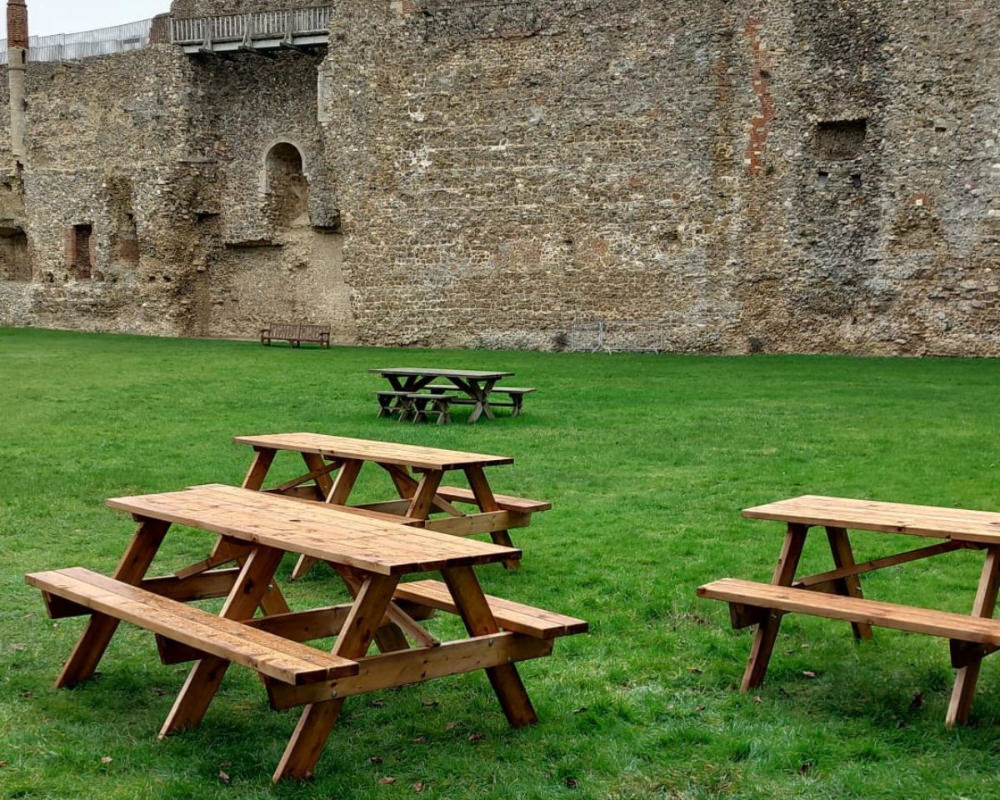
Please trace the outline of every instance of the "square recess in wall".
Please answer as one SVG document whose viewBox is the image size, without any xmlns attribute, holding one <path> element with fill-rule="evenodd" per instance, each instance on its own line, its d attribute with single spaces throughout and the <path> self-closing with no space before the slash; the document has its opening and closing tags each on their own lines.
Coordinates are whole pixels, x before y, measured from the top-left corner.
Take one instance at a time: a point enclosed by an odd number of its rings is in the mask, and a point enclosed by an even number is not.
<svg viewBox="0 0 1000 800">
<path fill-rule="evenodd" d="M 858 155 L 864 143 L 867 132 L 867 118 L 858 119 L 820 121 L 815 125 L 813 140 L 814 148 L 817 156 L 822 159 L 831 160 L 854 158 Z"/>
</svg>

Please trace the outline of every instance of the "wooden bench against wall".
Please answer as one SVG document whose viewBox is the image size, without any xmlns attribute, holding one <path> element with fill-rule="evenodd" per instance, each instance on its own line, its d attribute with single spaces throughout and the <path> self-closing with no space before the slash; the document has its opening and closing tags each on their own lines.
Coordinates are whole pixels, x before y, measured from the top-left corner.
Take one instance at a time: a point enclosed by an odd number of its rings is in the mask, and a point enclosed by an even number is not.
<svg viewBox="0 0 1000 800">
<path fill-rule="evenodd" d="M 260 330 L 260 340 L 263 345 L 270 345 L 272 340 L 281 340 L 288 341 L 292 347 L 299 347 L 302 342 L 313 342 L 318 343 L 323 347 L 330 348 L 330 326 L 301 323 L 272 323 Z"/>
</svg>

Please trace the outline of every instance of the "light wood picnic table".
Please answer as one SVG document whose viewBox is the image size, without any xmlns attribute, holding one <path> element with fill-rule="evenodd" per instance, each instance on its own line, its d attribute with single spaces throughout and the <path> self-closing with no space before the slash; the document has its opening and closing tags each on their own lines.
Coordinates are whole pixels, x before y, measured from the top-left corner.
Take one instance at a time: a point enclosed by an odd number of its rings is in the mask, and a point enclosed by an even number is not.
<svg viewBox="0 0 1000 800">
<path fill-rule="evenodd" d="M 957 675 L 946 717 L 948 726 L 967 722 L 983 657 L 1000 647 L 1000 620 L 992 620 L 1000 582 L 1000 513 L 973 510 L 810 495 L 805 495 L 743 510 L 744 517 L 785 522 L 787 529 L 778 562 L 769 584 L 727 578 L 699 587 L 699 596 L 728 601 L 734 627 L 758 626 L 741 686 L 744 692 L 762 684 L 784 613 L 795 612 L 850 621 L 856 639 L 871 639 L 873 625 L 948 638 Z M 862 594 L 859 575 L 958 550 L 981 550 L 985 557 L 976 593 L 969 595 L 970 614 L 865 599 Z M 942 540 L 936 543 L 856 564 L 847 530 L 907 535 Z M 809 529 L 824 528 L 835 568 L 812 576 L 795 577 Z"/>
<path fill-rule="evenodd" d="M 487 418 L 493 419 L 494 415 L 489 402 L 489 395 L 495 384 L 503 378 L 513 376 L 514 372 L 461 370 L 457 369 L 393 367 L 372 369 L 368 371 L 379 374 L 387 379 L 394 390 L 403 393 L 415 393 L 427 387 L 437 380 L 446 380 L 463 392 L 473 401 L 474 405 L 468 419 L 468 423 L 475 423 L 484 413 Z"/>
<path fill-rule="evenodd" d="M 308 471 L 268 490 L 352 508 L 360 513 L 394 515 L 392 521 L 461 536 L 487 532 L 496 544 L 513 547 L 508 530 L 528 526 L 532 513 L 552 508 L 550 502 L 493 493 L 484 468 L 513 464 L 513 458 L 509 457 L 303 432 L 233 437 L 234 441 L 254 448 L 254 457 L 242 484 L 244 488 L 261 490 L 277 453 L 287 451 L 300 454 Z M 399 499 L 363 504 L 349 503 L 364 464 L 375 464 L 390 476 Z M 469 488 L 443 486 L 442 482 L 448 472 L 463 473 Z M 313 561 L 304 555 L 293 572 L 293 578 L 301 577 Z M 464 512 L 455 503 L 475 506 L 476 512 Z M 514 568 L 518 562 L 512 559 L 506 565 Z"/>
<path fill-rule="evenodd" d="M 161 730 L 161 736 L 200 724 L 229 664 L 238 662 L 259 672 L 274 708 L 304 706 L 273 779 L 310 777 L 347 696 L 484 668 L 511 726 L 535 723 L 536 715 L 513 662 L 550 654 L 554 637 L 586 630 L 586 622 L 483 594 L 475 573 L 475 566 L 520 557 L 515 549 L 391 523 L 321 505 L 296 503 L 266 493 L 210 484 L 181 491 L 111 499 L 108 505 L 131 513 L 140 526 L 111 579 L 78 567 L 25 576 L 28 583 L 41 588 L 53 616 L 92 615 L 56 685 L 72 686 L 92 674 L 122 619 L 156 632 L 164 663 L 195 662 Z M 300 612 L 290 611 L 273 579 L 284 552 L 304 554 L 329 562 L 346 577 L 355 599 L 349 603 Z M 175 524 L 220 535 L 239 560 L 239 569 L 190 571 L 151 579 L 145 576 L 170 527 Z M 440 643 L 410 611 L 439 609 L 460 615 L 469 637 Z M 219 617 L 185 604 L 189 600 L 226 596 Z M 397 631 L 395 646 L 367 656 L 371 642 L 387 630 Z M 402 576 L 437 570 L 445 580 L 400 582 Z M 332 654 L 303 643 L 336 635 Z M 259 606 L 266 616 L 253 618 Z"/>
</svg>

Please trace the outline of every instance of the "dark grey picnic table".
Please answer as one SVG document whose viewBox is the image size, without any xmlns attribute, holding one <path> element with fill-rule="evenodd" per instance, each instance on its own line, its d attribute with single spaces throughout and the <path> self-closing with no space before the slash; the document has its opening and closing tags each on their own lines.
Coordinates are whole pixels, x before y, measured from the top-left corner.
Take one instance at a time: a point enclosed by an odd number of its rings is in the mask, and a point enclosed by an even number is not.
<svg viewBox="0 0 1000 800">
<path fill-rule="evenodd" d="M 388 380 L 394 390 L 400 392 L 417 392 L 439 379 L 447 380 L 474 401 L 474 407 L 467 421 L 474 424 L 484 413 L 490 419 L 495 418 L 488 399 L 493 386 L 500 380 L 515 373 L 504 371 L 486 371 L 428 368 L 375 368 L 368 371 L 381 375 Z"/>
</svg>

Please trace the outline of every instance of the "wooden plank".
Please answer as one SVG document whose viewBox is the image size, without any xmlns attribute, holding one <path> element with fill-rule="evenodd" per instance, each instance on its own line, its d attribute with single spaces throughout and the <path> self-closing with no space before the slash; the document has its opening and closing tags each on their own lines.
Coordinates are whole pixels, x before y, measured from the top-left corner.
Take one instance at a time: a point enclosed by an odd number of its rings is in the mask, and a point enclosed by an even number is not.
<svg viewBox="0 0 1000 800">
<path fill-rule="evenodd" d="M 745 692 L 762 685 L 781 622 L 781 613 L 770 613 L 759 626 L 755 633 L 747 663 L 741 683 L 741 691 Z M 781 552 L 772 577 L 772 583 L 781 586 L 791 585 L 803 549 L 807 531 L 806 527 L 790 523 L 787 529 Z"/>
<path fill-rule="evenodd" d="M 941 543 L 877 559 L 848 566 L 802 578 L 795 581 L 792 585 L 797 588 L 818 588 L 844 577 L 855 576 L 885 568 L 931 557 L 941 554 L 977 546 L 962 542 L 945 541 Z"/>
<path fill-rule="evenodd" d="M 855 565 L 853 553 L 847 531 L 842 528 L 827 527 L 827 534 L 833 560 L 837 568 L 849 568 Z M 861 598 L 863 594 L 856 574 L 837 579 L 834 583 L 835 589 L 839 594 Z M 851 622 L 852 632 L 857 640 L 871 640 L 873 635 L 869 625 L 857 622 Z"/>
<path fill-rule="evenodd" d="M 158 734 L 161 739 L 175 731 L 199 725 L 229 666 L 229 662 L 219 657 L 209 656 L 195 663 L 188 675 Z M 250 619 L 268 591 L 275 571 L 284 552 L 278 548 L 258 547 L 252 550 L 241 566 L 241 573 L 233 590 L 227 598 L 220 613 L 221 617 L 238 620 Z M 261 492 L 239 490 L 254 497 L 262 497 Z"/>
<path fill-rule="evenodd" d="M 276 454 L 276 450 L 272 448 L 258 447 L 254 447 L 254 458 L 241 486 L 252 490 L 259 490 L 263 484 L 263 482 Z"/>
<path fill-rule="evenodd" d="M 292 433 L 234 437 L 234 441 L 258 448 L 316 453 L 328 458 L 341 459 L 354 459 L 379 463 L 392 463 L 403 466 L 445 470 L 462 468 L 470 464 L 479 464 L 483 466 L 513 464 L 513 458 L 502 456 L 456 451 L 412 445 L 300 432 Z"/>
<path fill-rule="evenodd" d="M 104 653 L 119 624 L 118 618 L 100 614 L 93 614 L 55 683 L 56 687 L 67 687 L 75 685 L 92 674 Z M 114 576 L 117 580 L 134 585 L 140 583 L 153 560 L 171 523 L 154 519 L 143 519 L 117 567 Z"/>
<path fill-rule="evenodd" d="M 879 532 L 898 533 L 989 544 L 1000 544 L 1000 513 L 962 509 L 810 495 L 805 495 L 743 510 L 743 515 L 748 518 L 784 521 L 807 525 L 818 525 Z"/>
<path fill-rule="evenodd" d="M 499 508 L 505 510 L 526 513 L 546 511 L 552 508 L 551 502 L 498 494 L 493 495 Z M 458 502 L 476 503 L 475 493 L 471 490 L 458 487 L 444 486 L 438 488 L 438 494 L 448 500 Z"/>
<path fill-rule="evenodd" d="M 981 659 L 974 658 L 958 670 L 946 715 L 946 725 L 950 727 L 959 724 L 964 724 L 968 721 L 981 667 Z M 991 619 L 995 610 L 1000 576 L 1000 548 L 990 548 L 987 552 L 971 613 L 977 617 Z"/>
<path fill-rule="evenodd" d="M 521 556 L 520 550 L 402 525 L 392 524 L 318 505 L 291 502 L 278 496 L 221 485 L 210 485 L 174 492 L 108 500 L 109 506 L 154 518 L 183 524 L 262 545 L 297 552 L 376 574 L 399 574 L 436 570 L 449 566 L 491 563 Z"/>
<path fill-rule="evenodd" d="M 98 612 L 104 613 L 196 648 L 202 651 L 251 668 L 286 683 L 300 683 L 354 673 L 358 667 L 352 660 L 333 658 L 321 651 L 218 617 L 207 612 L 114 580 L 82 568 L 68 569 L 32 574 L 25 577 L 29 584 L 64 597 Z"/>
<path fill-rule="evenodd" d="M 295 642 L 304 642 L 337 635 L 340 631 L 350 609 L 350 604 L 339 605 L 245 620 L 242 624 L 252 628 L 270 633 Z M 161 661 L 165 664 L 172 664 L 195 660 L 204 657 L 204 652 L 158 635 L 157 640 Z"/>
<path fill-rule="evenodd" d="M 140 588 L 158 595 L 174 600 L 186 602 L 196 600 L 223 597 L 227 596 L 232 588 L 240 572 L 239 568 L 231 568 L 223 570 L 211 570 L 186 579 L 180 579 L 175 576 L 166 576 L 147 579 L 140 584 Z"/>
<path fill-rule="evenodd" d="M 461 517 L 433 517 L 425 521 L 415 521 L 411 524 L 418 525 L 426 529 L 457 536 L 468 536 L 474 534 L 527 527 L 530 523 L 531 518 L 530 514 L 506 511 L 487 512 L 467 514 Z"/>
<path fill-rule="evenodd" d="M 510 632 L 502 632 L 494 634 L 445 643 L 433 648 L 427 647 L 365 657 L 358 660 L 360 671 L 356 679 L 342 679 L 298 687 L 267 680 L 268 693 L 273 709 L 283 709 L 338 697 L 342 698 L 367 692 L 410 685 L 433 679 L 550 655 L 552 650 L 552 640 L 540 640 Z"/>
<path fill-rule="evenodd" d="M 810 590 L 726 578 L 699 587 L 698 595 L 702 597 L 774 609 L 784 612 L 794 612 L 847 621 L 857 621 L 872 625 L 992 646 L 1000 646 L 1000 621 L 986 618 L 886 602 L 820 593 Z"/>
<path fill-rule="evenodd" d="M 305 779 L 311 777 L 329 734 L 339 715 L 343 704 L 342 697 L 306 705 L 272 777 L 275 782 L 284 778 Z M 386 611 L 398 581 L 394 576 L 373 576 L 366 579 L 352 607 L 347 620 L 334 648 L 334 654 L 354 660 L 364 656 Z"/>
<path fill-rule="evenodd" d="M 586 632 L 589 626 L 586 621 L 490 595 L 484 595 L 492 615 L 500 627 L 536 638 L 546 639 Z M 400 583 L 394 595 L 397 599 L 452 613 L 458 613 L 458 609 L 446 584 L 434 579 Z"/>
<path fill-rule="evenodd" d="M 501 510 L 482 468 L 478 466 L 469 466 L 464 470 L 477 506 L 480 510 L 487 513 Z M 491 540 L 496 544 L 503 546 L 512 547 L 513 543 L 508 531 L 504 529 L 490 531 Z M 515 560 L 504 561 L 505 568 L 512 569 L 519 567 L 519 561 Z"/>
<path fill-rule="evenodd" d="M 486 599 L 472 569 L 467 567 L 442 570 L 445 582 L 469 634 L 474 637 L 497 633 L 499 628 Z M 486 673 L 510 725 L 515 728 L 537 723 L 537 716 L 514 664 L 509 663 L 486 669 Z"/>
</svg>

